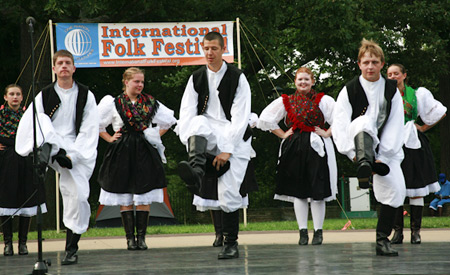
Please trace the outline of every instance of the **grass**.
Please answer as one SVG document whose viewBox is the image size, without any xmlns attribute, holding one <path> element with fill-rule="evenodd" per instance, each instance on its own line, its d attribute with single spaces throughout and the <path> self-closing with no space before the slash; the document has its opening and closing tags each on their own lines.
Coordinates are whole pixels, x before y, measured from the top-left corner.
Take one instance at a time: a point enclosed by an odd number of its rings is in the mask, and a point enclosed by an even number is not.
<svg viewBox="0 0 450 275">
<path fill-rule="evenodd" d="M 213 224 L 198 224 L 196 225 L 171 225 L 149 226 L 147 229 L 147 233 L 151 235 L 158 234 L 181 234 L 204 233 L 210 233 L 214 232 Z M 246 228 L 241 222 L 240 227 L 240 231 L 275 231 L 298 230 L 298 227 L 296 221 L 274 221 L 272 222 L 262 222 L 248 223 Z M 124 231 L 122 227 L 117 228 L 90 228 L 87 232 L 83 234 L 83 237 L 103 237 L 124 236 Z M 422 228 L 450 228 L 450 217 L 423 217 Z M 355 218 L 350 220 L 354 229 L 376 229 L 377 218 Z M 345 219 L 325 219 L 323 230 L 341 230 L 348 221 Z M 45 230 L 42 235 L 44 239 L 65 239 L 65 232 L 56 233 L 56 230 Z M 31 241 L 37 239 L 37 231 L 31 231 L 28 236 Z M 409 218 L 405 217 L 404 223 L 405 228 L 409 228 Z M 313 224 L 310 219 L 308 222 L 308 228 L 313 229 Z M 17 231 L 13 236 L 17 240 Z M 352 230 L 350 228 L 346 230 Z"/>
</svg>

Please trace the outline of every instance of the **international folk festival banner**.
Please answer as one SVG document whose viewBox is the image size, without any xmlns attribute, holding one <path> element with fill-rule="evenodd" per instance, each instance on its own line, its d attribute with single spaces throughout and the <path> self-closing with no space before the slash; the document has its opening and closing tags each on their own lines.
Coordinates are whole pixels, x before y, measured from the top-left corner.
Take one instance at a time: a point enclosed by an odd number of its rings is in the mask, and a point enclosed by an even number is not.
<svg viewBox="0 0 450 275">
<path fill-rule="evenodd" d="M 201 45 L 204 36 L 211 31 L 217 31 L 223 36 L 225 41 L 226 51 L 223 55 L 223 59 L 228 62 L 233 62 L 234 58 L 233 49 L 233 21 L 225 21 L 221 22 L 187 22 L 177 23 L 173 22 L 155 23 L 56 23 L 56 44 L 58 50 L 65 49 L 73 54 L 75 61 L 75 66 L 79 68 L 108 67 L 151 66 L 168 66 L 201 65 L 206 63 Z"/>
</svg>

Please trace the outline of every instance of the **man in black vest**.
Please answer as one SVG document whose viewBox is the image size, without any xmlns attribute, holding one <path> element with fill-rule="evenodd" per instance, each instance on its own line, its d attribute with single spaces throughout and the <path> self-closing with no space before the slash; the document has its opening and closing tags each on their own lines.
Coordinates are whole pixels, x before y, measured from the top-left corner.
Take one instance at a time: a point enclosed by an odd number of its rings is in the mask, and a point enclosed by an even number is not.
<svg viewBox="0 0 450 275">
<path fill-rule="evenodd" d="M 361 75 L 347 83 L 340 93 L 335 106 L 332 130 L 335 143 L 339 152 L 348 156 L 357 166 L 357 176 L 361 188 L 369 188 L 369 180 L 373 173 L 373 190 L 376 198 L 381 204 L 376 232 L 376 254 L 383 256 L 398 256 L 398 252 L 392 249 L 388 238 L 392 229 L 396 209 L 402 206 L 406 192 L 404 178 L 400 165 L 403 158 L 403 105 L 402 98 L 396 87 L 396 82 L 385 78 L 380 74 L 384 64 L 384 55 L 382 49 L 374 42 L 363 39 L 358 56 L 358 64 L 361 71 Z"/>
<path fill-rule="evenodd" d="M 248 127 L 251 105 L 251 96 L 249 84 L 240 70 L 222 60 L 222 56 L 227 50 L 222 36 L 216 32 L 210 32 L 203 39 L 203 49 L 207 64 L 193 73 L 189 80 L 182 99 L 177 129 L 181 142 L 187 146 L 189 160 L 180 162 L 179 167 L 179 175 L 186 183 L 189 190 L 197 195 L 205 172 L 205 167 L 207 160 L 207 154 L 215 156 L 212 160 L 212 164 L 218 172 L 217 201 L 204 200 L 194 195 L 194 203 L 199 211 L 216 210 L 222 210 L 223 222 L 224 247 L 217 257 L 221 259 L 239 258 L 237 242 L 239 227 L 239 209 L 243 204 L 243 199 L 239 192 L 252 151 L 250 134 Z"/>
<path fill-rule="evenodd" d="M 60 174 L 60 190 L 63 201 L 63 222 L 67 229 L 65 256 L 62 261 L 63 265 L 76 264 L 78 258 L 76 254 L 80 237 L 88 228 L 91 213 L 88 200 L 89 194 L 89 181 L 95 166 L 99 133 L 97 105 L 94 96 L 87 87 L 73 80 L 73 75 L 76 69 L 74 65 L 74 59 L 71 53 L 65 50 L 61 50 L 55 53 L 53 60 L 53 69 L 58 81 L 47 86 L 36 97 L 37 144 L 41 146 L 41 160 L 48 161 L 48 165 Z M 33 147 L 32 108 L 28 108 L 19 124 L 16 140 L 16 150 L 20 155 L 25 156 L 32 152 Z"/>
</svg>

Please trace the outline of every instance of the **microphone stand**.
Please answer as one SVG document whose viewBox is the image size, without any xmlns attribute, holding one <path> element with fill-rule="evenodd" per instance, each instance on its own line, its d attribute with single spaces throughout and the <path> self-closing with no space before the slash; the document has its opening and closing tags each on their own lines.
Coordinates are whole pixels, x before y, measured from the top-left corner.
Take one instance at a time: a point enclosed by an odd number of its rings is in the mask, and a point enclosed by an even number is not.
<svg viewBox="0 0 450 275">
<path fill-rule="evenodd" d="M 37 145 L 36 126 L 36 115 L 35 96 L 36 98 L 35 89 L 35 76 L 34 72 L 35 68 L 34 43 L 33 36 L 34 31 L 33 26 L 35 20 L 33 17 L 29 17 L 25 20 L 29 27 L 30 38 L 31 42 L 32 86 L 32 92 L 33 96 L 32 105 L 33 117 L 32 115 L 33 123 L 33 180 L 33 184 L 35 184 L 37 189 L 37 221 L 38 243 L 38 259 L 34 266 L 32 274 L 37 275 L 46 274 L 48 270 L 47 261 L 43 261 L 42 242 L 42 213 L 41 206 L 39 202 L 39 199 L 42 193 L 42 186 L 44 182 L 45 174 L 40 171 L 42 165 L 39 161 L 39 149 Z M 48 264 L 51 265 L 50 261 Z"/>
</svg>

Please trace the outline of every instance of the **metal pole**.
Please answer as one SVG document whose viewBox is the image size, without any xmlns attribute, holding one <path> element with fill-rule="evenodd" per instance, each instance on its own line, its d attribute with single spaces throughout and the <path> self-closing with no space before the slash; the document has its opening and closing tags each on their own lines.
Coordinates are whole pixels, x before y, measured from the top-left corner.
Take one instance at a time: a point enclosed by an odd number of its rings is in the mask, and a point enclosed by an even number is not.
<svg viewBox="0 0 450 275">
<path fill-rule="evenodd" d="M 57 233 L 60 233 L 60 211 L 59 190 L 59 173 L 55 171 L 55 192 L 56 212 L 56 229 Z M 52 67 L 53 65 L 54 46 L 53 27 L 52 20 L 49 20 L 49 26 L 50 45 L 50 49 L 51 53 L 50 54 Z M 52 81 L 53 83 L 56 79 L 56 78 L 54 73 L 52 69 Z"/>
</svg>

